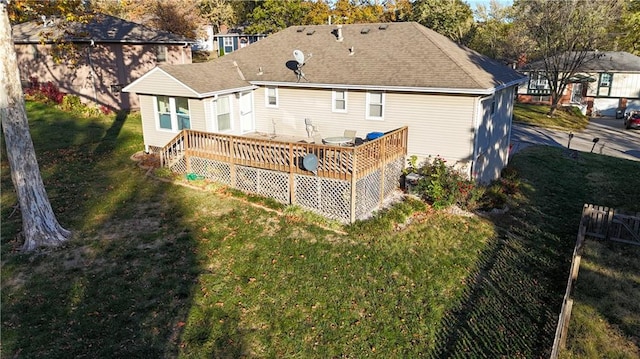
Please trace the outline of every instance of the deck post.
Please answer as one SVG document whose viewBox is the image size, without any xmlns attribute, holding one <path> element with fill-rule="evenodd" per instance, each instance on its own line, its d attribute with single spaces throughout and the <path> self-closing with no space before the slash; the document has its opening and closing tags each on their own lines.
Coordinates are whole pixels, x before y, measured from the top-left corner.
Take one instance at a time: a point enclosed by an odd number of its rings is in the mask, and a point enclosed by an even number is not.
<svg viewBox="0 0 640 359">
<path fill-rule="evenodd" d="M 189 130 L 182 130 L 183 132 L 184 144 L 183 142 L 185 158 L 186 172 L 189 173 L 191 172 L 191 166 L 189 158 Z"/>
<path fill-rule="evenodd" d="M 379 205 L 383 205 L 382 204 L 384 200 L 384 187 L 385 169 L 387 162 L 387 157 L 385 152 L 386 150 L 386 146 L 385 144 L 387 139 L 383 138 L 381 142 L 380 153 L 381 158 L 380 160 L 381 166 L 380 170 L 381 170 L 380 186 L 379 199 Z"/>
<path fill-rule="evenodd" d="M 294 173 L 294 163 L 293 148 L 293 144 L 289 142 L 288 148 L 289 146 L 289 200 L 290 204 L 295 204 L 296 199 L 295 196 L 295 186 L 294 182 L 295 178 Z"/>
<path fill-rule="evenodd" d="M 351 178 L 351 183 L 350 188 L 351 186 L 350 209 L 350 223 L 354 223 L 356 219 L 356 214 L 357 184 L 357 162 L 358 152 L 357 147 L 353 147 L 353 158 Z"/>
<path fill-rule="evenodd" d="M 229 146 L 230 162 L 229 160 L 230 166 L 230 182 L 232 187 L 237 188 L 236 177 L 236 161 L 235 150 L 234 137 L 230 137 L 228 142 Z"/>
</svg>

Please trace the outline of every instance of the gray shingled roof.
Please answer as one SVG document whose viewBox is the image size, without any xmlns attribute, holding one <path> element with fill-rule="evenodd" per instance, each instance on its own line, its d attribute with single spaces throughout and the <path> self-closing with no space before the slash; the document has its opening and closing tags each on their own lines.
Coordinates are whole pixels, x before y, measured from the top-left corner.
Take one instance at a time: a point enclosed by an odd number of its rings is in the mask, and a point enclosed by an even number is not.
<svg viewBox="0 0 640 359">
<path fill-rule="evenodd" d="M 69 23 L 67 33 L 64 37 L 67 41 L 78 42 L 87 42 L 92 40 L 99 43 L 127 43 L 142 44 L 146 43 L 161 44 L 183 44 L 195 41 L 182 36 L 166 32 L 155 30 L 142 25 L 104 14 L 96 14 L 87 24 L 77 23 Z M 17 24 L 12 26 L 12 36 L 15 43 L 39 43 L 41 39 L 41 35 L 43 31 L 53 33 L 51 34 L 56 37 L 63 32 L 57 25 L 60 20 L 54 20 L 53 24 L 49 24 L 45 27 L 42 20 L 34 20 L 28 22 Z"/>
<path fill-rule="evenodd" d="M 640 57 L 626 52 L 589 51 L 582 66 L 577 70 L 583 72 L 640 72 Z M 532 62 L 522 69 L 528 71 L 533 70 L 544 70 L 544 63 L 541 59 L 540 61 Z"/>
<path fill-rule="evenodd" d="M 208 63 L 161 66 L 163 70 L 197 92 L 205 93 L 223 90 L 220 86 L 225 86 L 241 80 L 234 63 L 248 82 L 256 84 L 267 83 L 322 87 L 341 86 L 356 88 L 382 88 L 423 91 L 473 93 L 488 93 L 501 86 L 523 81 L 524 77 L 516 71 L 474 51 L 453 42 L 447 38 L 415 22 L 387 23 L 342 25 L 343 40 L 338 42 L 335 33 L 336 25 L 294 26 L 281 31 L 251 45 Z M 294 70 L 296 63 L 293 56 L 294 48 L 301 51 L 307 56 L 303 71 L 308 82 L 303 79 L 299 82 Z"/>
</svg>

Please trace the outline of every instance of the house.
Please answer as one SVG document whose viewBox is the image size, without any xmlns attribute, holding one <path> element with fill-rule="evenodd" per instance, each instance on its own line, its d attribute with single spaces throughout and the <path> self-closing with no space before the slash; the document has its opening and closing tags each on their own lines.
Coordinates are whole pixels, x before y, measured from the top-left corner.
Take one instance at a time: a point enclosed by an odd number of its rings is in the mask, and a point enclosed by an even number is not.
<svg viewBox="0 0 640 359">
<path fill-rule="evenodd" d="M 526 78 L 510 68 L 460 45 L 416 22 L 367 24 L 296 26 L 290 27 L 242 49 L 210 62 L 185 65 L 160 65 L 125 87 L 124 91 L 139 94 L 145 150 L 154 151 L 164 147 L 184 128 L 216 133 L 244 135 L 256 132 L 285 134 L 302 138 L 342 136 L 346 129 L 355 130 L 358 137 L 365 138 L 368 133 L 377 132 L 385 133 L 404 126 L 408 126 L 408 154 L 424 159 L 430 156 L 439 156 L 458 166 L 470 176 L 484 183 L 497 178 L 508 160 L 512 112 L 517 88 Z"/>
<path fill-rule="evenodd" d="M 580 107 L 586 115 L 616 116 L 618 111 L 640 110 L 640 57 L 626 52 L 604 52 L 594 51 L 587 54 L 584 62 L 570 79 L 560 101 L 561 105 L 572 105 Z M 529 75 L 529 81 L 521 85 L 518 90 L 518 101 L 526 103 L 536 102 L 543 103 L 550 103 L 550 87 L 544 72 L 544 61 L 537 61 L 523 67 L 522 71 Z"/>
<path fill-rule="evenodd" d="M 33 77 L 42 83 L 51 81 L 59 87 L 62 92 L 79 96 L 84 103 L 93 103 L 113 109 L 123 109 L 138 108 L 138 97 L 134 94 L 120 92 L 122 88 L 159 64 L 182 64 L 191 63 L 191 55 L 190 40 L 178 35 L 157 31 L 138 24 L 103 14 L 97 14 L 87 23 L 74 23 L 66 24 L 63 30 L 61 22 L 55 19 L 36 20 L 11 26 L 21 79 L 26 86 Z M 76 63 L 67 58 L 58 64 L 54 59 L 55 44 L 56 38 L 77 45 L 77 52 L 65 55 L 75 57 Z"/>
<path fill-rule="evenodd" d="M 268 35 L 265 34 L 245 34 L 243 27 L 230 29 L 226 25 L 221 25 L 219 33 L 214 33 L 213 26 L 209 25 L 204 27 L 205 37 L 197 40 L 191 48 L 195 51 L 205 51 L 214 52 L 219 55 L 228 54 L 264 38 Z"/>
</svg>

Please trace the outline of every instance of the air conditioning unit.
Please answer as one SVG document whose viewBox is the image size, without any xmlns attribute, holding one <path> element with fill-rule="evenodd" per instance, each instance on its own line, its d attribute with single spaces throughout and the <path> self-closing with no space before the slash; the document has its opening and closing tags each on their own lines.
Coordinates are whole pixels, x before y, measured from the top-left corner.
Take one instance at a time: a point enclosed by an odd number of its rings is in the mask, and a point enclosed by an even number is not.
<svg viewBox="0 0 640 359">
<path fill-rule="evenodd" d="M 408 192 L 412 192 L 415 186 L 418 184 L 419 180 L 423 178 L 423 176 L 416 173 L 410 173 L 405 176 L 404 186 L 406 191 Z"/>
</svg>

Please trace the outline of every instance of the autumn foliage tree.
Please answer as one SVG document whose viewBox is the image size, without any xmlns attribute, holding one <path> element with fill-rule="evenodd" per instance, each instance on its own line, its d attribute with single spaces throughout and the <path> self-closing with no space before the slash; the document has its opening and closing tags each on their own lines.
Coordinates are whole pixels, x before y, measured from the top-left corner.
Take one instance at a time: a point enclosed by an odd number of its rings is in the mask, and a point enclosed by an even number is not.
<svg viewBox="0 0 640 359">
<path fill-rule="evenodd" d="M 30 133 L 16 55 L 12 38 L 9 16 L 10 11 L 16 21 L 29 18 L 27 2 L 14 2 L 15 9 L 9 10 L 5 2 L 0 1 L 0 77 L 2 81 L 0 89 L 0 115 L 7 156 L 11 171 L 11 177 L 17 196 L 22 219 L 22 235 L 24 239 L 23 250 L 30 251 L 45 246 L 55 246 L 65 242 L 71 237 L 71 232 L 61 226 L 54 213 L 43 183 Z M 75 15 L 72 11 L 65 15 L 72 19 Z"/>
</svg>

